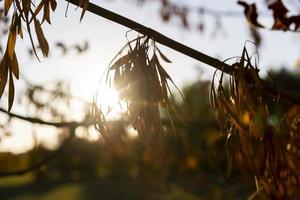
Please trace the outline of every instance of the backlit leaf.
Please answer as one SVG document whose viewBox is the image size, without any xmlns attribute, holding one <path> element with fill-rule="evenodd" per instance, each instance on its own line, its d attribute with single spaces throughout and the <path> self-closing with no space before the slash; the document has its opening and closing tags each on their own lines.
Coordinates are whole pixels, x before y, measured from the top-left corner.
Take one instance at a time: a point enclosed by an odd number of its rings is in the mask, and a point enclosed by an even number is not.
<svg viewBox="0 0 300 200">
<path fill-rule="evenodd" d="M 16 32 L 14 29 L 10 31 L 9 34 L 7 45 L 7 50 L 9 58 L 12 59 L 14 55 L 15 46 L 16 42 Z"/>
<path fill-rule="evenodd" d="M 12 4 L 13 0 L 5 0 L 4 2 L 4 6 L 5 16 L 7 16 L 9 10 Z"/>
<path fill-rule="evenodd" d="M 34 22 L 36 33 L 38 40 L 40 46 L 44 56 L 47 57 L 49 52 L 49 46 L 47 41 L 45 37 L 44 36 L 43 30 L 42 30 L 40 22 L 38 20 L 34 20 Z"/>
<path fill-rule="evenodd" d="M 10 60 L 10 68 L 16 78 L 19 79 L 19 69 L 18 62 L 15 52 L 12 60 Z"/>
<path fill-rule="evenodd" d="M 9 113 L 11 109 L 13 104 L 15 92 L 14 84 L 13 79 L 12 73 L 10 71 L 9 75 L 10 73 L 9 82 L 9 91 L 8 106 L 8 111 Z"/>
<path fill-rule="evenodd" d="M 8 57 L 6 52 L 4 56 L 2 59 L 0 66 L 0 79 L 1 77 L 0 82 L 0 97 L 2 96 L 7 82 L 8 74 L 8 61 L 9 63 Z"/>
</svg>

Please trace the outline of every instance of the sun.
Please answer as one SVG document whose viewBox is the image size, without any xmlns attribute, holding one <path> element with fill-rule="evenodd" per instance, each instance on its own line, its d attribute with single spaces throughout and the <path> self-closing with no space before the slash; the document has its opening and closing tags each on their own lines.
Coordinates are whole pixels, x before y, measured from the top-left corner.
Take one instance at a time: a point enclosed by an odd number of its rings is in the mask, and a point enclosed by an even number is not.
<svg viewBox="0 0 300 200">
<path fill-rule="evenodd" d="M 124 106 L 121 105 L 123 104 L 121 101 L 119 97 L 119 93 L 116 89 L 112 87 L 108 87 L 107 85 L 100 85 L 100 86 L 96 94 L 97 104 L 105 116 L 107 120 L 111 120 L 118 119 L 121 117 L 122 112 L 124 112 Z"/>
</svg>

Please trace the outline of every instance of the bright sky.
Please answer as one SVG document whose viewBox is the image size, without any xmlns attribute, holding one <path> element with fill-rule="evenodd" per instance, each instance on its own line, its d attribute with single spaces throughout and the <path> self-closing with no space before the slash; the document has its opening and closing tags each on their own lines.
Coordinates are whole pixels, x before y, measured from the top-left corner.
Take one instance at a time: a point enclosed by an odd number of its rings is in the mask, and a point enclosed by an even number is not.
<svg viewBox="0 0 300 200">
<path fill-rule="evenodd" d="M 89 50 L 83 54 L 78 54 L 74 51 L 69 52 L 66 56 L 62 56 L 60 52 L 55 52 L 56 48 L 52 48 L 50 58 L 42 59 L 41 63 L 28 57 L 26 51 L 30 46 L 28 38 L 23 41 L 19 40 L 17 46 L 22 77 L 23 76 L 35 83 L 45 83 L 60 79 L 70 81 L 72 90 L 75 96 L 80 96 L 88 101 L 92 101 L 93 95 L 103 72 L 111 60 L 126 42 L 125 34 L 129 29 L 87 12 L 81 24 L 79 21 L 81 10 L 74 11 L 75 7 L 70 6 L 67 18 L 63 17 L 67 3 L 59 1 L 57 11 L 53 14 L 52 25 L 45 28 L 45 34 L 50 44 L 62 40 L 68 47 L 77 43 L 83 44 L 86 39 L 90 45 Z M 243 17 L 221 19 L 228 36 L 224 36 L 221 31 L 215 38 L 210 37 L 214 29 L 214 19 L 205 15 L 205 22 L 207 26 L 203 35 L 194 29 L 188 30 L 179 29 L 177 20 L 167 24 L 160 21 L 157 3 L 150 3 L 143 7 L 134 6 L 130 1 L 112 1 L 94 0 L 93 3 L 130 18 L 141 23 L 191 47 L 208 54 L 223 59 L 240 55 L 245 41 L 251 39 Z M 278 68 L 284 65 L 292 69 L 300 55 L 300 48 L 299 44 L 300 40 L 299 34 L 278 32 L 272 32 L 265 30 L 261 30 L 263 37 L 263 43 L 260 49 L 260 65 L 263 71 Z M 199 71 L 196 66 L 200 66 L 204 73 L 204 78 L 210 79 L 213 69 L 190 58 L 165 47 L 160 47 L 173 63 L 164 65 L 177 85 L 181 88 L 186 84 L 191 83 L 199 77 Z M 13 152 L 18 153 L 31 148 L 33 143 L 30 127 L 16 124 L 13 131 L 14 135 L 0 142 L 0 151 L 12 150 Z M 227 1 L 216 1 L 204 0 L 200 1 L 188 0 L 184 3 L 192 5 L 201 5 L 218 10 L 243 11 L 237 4 L 235 0 Z M 57 145 L 56 130 L 45 128 L 39 129 L 38 134 L 39 141 L 48 141 L 48 147 Z M 21 109 L 13 108 L 12 112 L 27 114 Z M 195 24 L 198 16 L 194 15 L 190 17 Z M 290 4 L 298 1 L 288 0 Z M 80 115 L 74 113 L 75 118 Z M 20 83 L 16 82 L 17 88 Z"/>
</svg>

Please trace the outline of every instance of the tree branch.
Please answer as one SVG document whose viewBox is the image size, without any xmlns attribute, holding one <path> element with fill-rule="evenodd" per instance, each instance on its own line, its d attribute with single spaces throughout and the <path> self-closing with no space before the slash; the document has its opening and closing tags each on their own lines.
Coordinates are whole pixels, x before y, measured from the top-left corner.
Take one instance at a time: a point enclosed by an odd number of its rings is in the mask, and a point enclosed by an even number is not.
<svg viewBox="0 0 300 200">
<path fill-rule="evenodd" d="M 44 165 L 45 165 L 54 159 L 59 153 L 63 151 L 63 150 L 75 135 L 75 131 L 77 127 L 82 126 L 88 126 L 92 125 L 92 121 L 87 119 L 82 121 L 83 122 L 74 122 L 76 121 L 70 122 L 51 122 L 42 120 L 38 118 L 27 117 L 20 115 L 8 112 L 2 108 L 0 108 L 0 112 L 4 113 L 11 117 L 15 118 L 35 124 L 39 124 L 57 127 L 57 128 L 68 127 L 70 131 L 70 135 L 64 141 L 59 148 L 43 159 L 36 163 L 24 169 L 16 170 L 17 171 L 0 172 L 0 178 L 3 177 L 18 175 L 22 175 L 35 170 L 38 169 Z"/>
<path fill-rule="evenodd" d="M 150 36 L 155 41 L 179 52 L 195 59 L 230 74 L 233 72 L 232 67 L 222 62 L 217 59 L 191 48 L 165 36 L 160 33 L 134 21 L 122 16 L 91 3 L 89 3 L 87 10 L 92 13 L 124 26 L 136 31 L 144 35 Z M 79 0 L 65 0 L 77 6 L 81 5 Z"/>
<path fill-rule="evenodd" d="M 206 64 L 227 74 L 232 75 L 235 70 L 233 66 L 227 64 L 215 58 L 198 51 L 176 41 L 160 33 L 145 26 L 127 18 L 91 3 L 89 3 L 87 10 L 92 13 L 124 26 L 134 30 L 144 35 L 150 36 L 153 40 L 187 56 L 188 56 Z M 263 92 L 268 95 L 275 99 L 279 99 L 287 103 L 293 104 L 300 105 L 300 96 L 291 96 L 288 92 L 284 91 L 280 91 L 275 87 L 263 80 L 261 80 L 263 87 Z M 80 7 L 80 0 L 64 0 L 66 1 Z"/>
<path fill-rule="evenodd" d="M 69 126 L 70 133 L 68 137 L 64 140 L 59 148 L 51 153 L 51 154 L 47 156 L 43 159 L 26 168 L 18 170 L 5 172 L 0 172 L 0 178 L 6 177 L 10 176 L 23 175 L 27 173 L 38 169 L 47 164 L 51 161 L 58 155 L 61 153 L 74 137 L 76 128 L 75 126 L 71 126 L 70 128 Z"/>
<path fill-rule="evenodd" d="M 21 115 L 16 114 L 9 112 L 2 108 L 0 108 L 0 112 L 4 113 L 11 117 L 17 118 L 22 120 L 25 121 L 36 124 L 46 125 L 53 126 L 58 128 L 65 127 L 76 127 L 74 128 L 81 126 L 88 126 L 92 125 L 92 121 L 90 120 L 84 120 L 81 122 L 71 121 L 73 122 L 53 122 L 45 121 L 39 118 L 26 117 Z"/>
</svg>

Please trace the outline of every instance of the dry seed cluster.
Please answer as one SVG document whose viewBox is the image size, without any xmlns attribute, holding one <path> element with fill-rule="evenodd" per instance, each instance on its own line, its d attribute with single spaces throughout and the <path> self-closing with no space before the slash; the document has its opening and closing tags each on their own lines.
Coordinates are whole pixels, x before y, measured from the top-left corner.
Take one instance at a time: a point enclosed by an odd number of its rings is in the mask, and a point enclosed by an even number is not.
<svg viewBox="0 0 300 200">
<path fill-rule="evenodd" d="M 171 92 L 168 81 L 174 82 L 162 66 L 159 57 L 166 62 L 171 62 L 157 47 L 154 41 L 153 41 L 148 37 L 138 37 L 138 38 L 126 44 L 113 61 L 109 67 L 106 80 L 108 85 L 115 87 L 119 92 L 120 100 L 126 103 L 126 117 L 129 123 L 138 133 L 141 139 L 145 142 L 146 146 L 152 147 L 164 133 L 164 129 L 161 120 L 160 107 L 164 110 L 173 125 L 173 121 L 170 112 L 174 110 L 173 100 L 169 98 Z M 95 116 L 97 129 L 104 135 L 108 134 L 109 129 L 105 124 L 105 116 L 98 110 Z"/>
<path fill-rule="evenodd" d="M 275 199 L 284 199 L 292 197 L 294 189 L 300 186 L 300 148 L 299 109 L 290 112 L 285 120 L 282 120 L 280 127 L 276 127 L 268 123 L 269 117 L 268 107 L 264 100 L 265 98 L 262 93 L 263 87 L 258 74 L 259 71 L 257 66 L 251 63 L 251 59 L 245 47 L 242 54 L 235 64 L 233 64 L 236 70 L 231 77 L 228 86 L 224 82 L 223 72 L 216 87 L 215 83 L 216 75 L 215 73 L 210 95 L 212 107 L 215 111 L 224 136 L 227 138 L 226 144 L 227 162 L 227 175 L 229 177 L 234 161 L 241 170 L 251 172 L 256 178 L 258 194 L 264 191 L 269 197 Z"/>
</svg>

